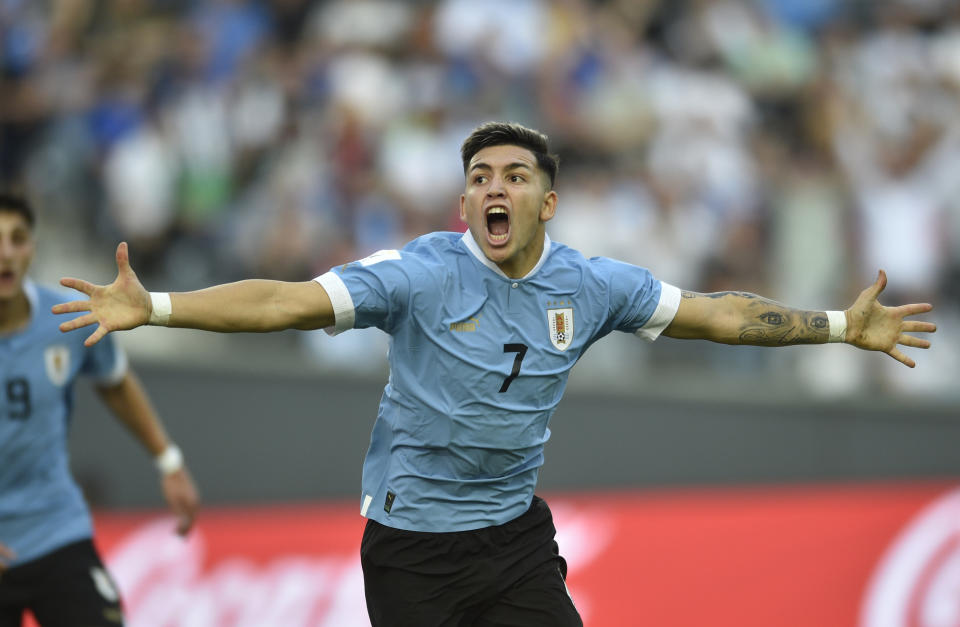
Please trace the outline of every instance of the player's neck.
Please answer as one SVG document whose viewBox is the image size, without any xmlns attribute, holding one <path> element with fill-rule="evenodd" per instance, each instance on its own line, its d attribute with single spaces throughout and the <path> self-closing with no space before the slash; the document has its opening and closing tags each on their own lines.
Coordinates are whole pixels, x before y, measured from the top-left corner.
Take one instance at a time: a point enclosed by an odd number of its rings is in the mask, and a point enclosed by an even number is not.
<svg viewBox="0 0 960 627">
<path fill-rule="evenodd" d="M 7 334 L 20 330 L 29 323 L 31 306 L 24 290 L 21 289 L 17 294 L 8 299 L 0 299 L 0 334 Z"/>
<path fill-rule="evenodd" d="M 522 250 L 517 256 L 497 265 L 500 269 L 507 277 L 515 279 L 523 278 L 529 274 L 537 264 L 542 256 L 545 244 L 545 232 L 541 227 L 533 238 L 530 245 Z"/>
</svg>

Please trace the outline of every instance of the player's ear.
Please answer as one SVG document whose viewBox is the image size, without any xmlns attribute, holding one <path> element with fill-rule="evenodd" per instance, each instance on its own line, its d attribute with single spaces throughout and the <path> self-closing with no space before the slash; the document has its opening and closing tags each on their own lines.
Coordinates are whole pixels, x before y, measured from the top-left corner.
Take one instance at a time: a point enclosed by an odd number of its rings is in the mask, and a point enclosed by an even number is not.
<svg viewBox="0 0 960 627">
<path fill-rule="evenodd" d="M 540 222 L 546 222 L 554 217 L 558 200 L 558 194 L 553 190 L 549 190 L 545 194 L 540 211 Z"/>
<path fill-rule="evenodd" d="M 465 207 L 465 195 L 461 194 L 460 197 L 460 216 L 461 220 L 465 222 L 467 221 Z"/>
</svg>

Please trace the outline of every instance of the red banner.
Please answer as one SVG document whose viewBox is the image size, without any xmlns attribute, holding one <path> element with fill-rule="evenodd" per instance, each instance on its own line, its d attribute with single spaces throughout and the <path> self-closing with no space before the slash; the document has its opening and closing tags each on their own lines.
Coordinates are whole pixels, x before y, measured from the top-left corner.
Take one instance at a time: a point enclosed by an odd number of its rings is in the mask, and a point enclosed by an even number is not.
<svg viewBox="0 0 960 627">
<path fill-rule="evenodd" d="M 942 483 L 750 488 L 545 496 L 554 512 L 561 552 L 569 562 L 569 589 L 588 626 L 727 627 L 957 627 L 960 623 L 960 491 Z M 130 627 L 346 627 L 367 625 L 358 550 L 364 522 L 354 504 L 206 509 L 188 542 L 173 536 L 173 520 L 146 514 L 104 513 L 97 514 L 98 543 L 124 596 Z"/>
</svg>

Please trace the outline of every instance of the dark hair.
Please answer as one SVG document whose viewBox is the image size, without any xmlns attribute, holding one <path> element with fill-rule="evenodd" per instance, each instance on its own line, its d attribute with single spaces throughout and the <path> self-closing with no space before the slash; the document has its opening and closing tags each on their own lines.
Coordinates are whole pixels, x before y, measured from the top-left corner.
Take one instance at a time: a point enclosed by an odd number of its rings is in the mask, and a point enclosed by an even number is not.
<svg viewBox="0 0 960 627">
<path fill-rule="evenodd" d="M 466 139 L 461 147 L 464 175 L 469 167 L 470 160 L 481 150 L 492 146 L 509 145 L 524 148 L 530 151 L 536 159 L 538 167 L 549 176 L 550 188 L 554 185 L 559 165 L 559 157 L 549 153 L 548 138 L 545 134 L 517 123 L 487 122 L 477 127 Z"/>
<path fill-rule="evenodd" d="M 26 221 L 31 229 L 33 228 L 35 219 L 34 213 L 32 207 L 25 197 L 14 193 L 0 190 L 0 212 L 11 212 L 21 215 Z"/>
</svg>

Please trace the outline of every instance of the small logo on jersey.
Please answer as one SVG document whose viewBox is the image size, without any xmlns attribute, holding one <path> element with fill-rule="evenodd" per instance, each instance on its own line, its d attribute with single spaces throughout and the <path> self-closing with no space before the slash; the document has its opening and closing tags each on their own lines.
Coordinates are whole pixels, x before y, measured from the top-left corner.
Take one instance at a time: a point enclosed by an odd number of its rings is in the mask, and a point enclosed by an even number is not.
<svg viewBox="0 0 960 627">
<path fill-rule="evenodd" d="M 392 508 L 396 495 L 393 493 L 388 491 L 385 500 L 384 511 L 389 514 Z"/>
<path fill-rule="evenodd" d="M 547 309 L 547 315 L 548 327 L 551 341 L 555 348 L 561 351 L 567 350 L 573 339 L 574 327 L 573 308 Z"/>
<path fill-rule="evenodd" d="M 69 349 L 64 345 L 54 345 L 47 348 L 44 353 L 46 371 L 49 378 L 54 385 L 59 386 L 63 386 L 67 380 L 69 372 Z"/>
<path fill-rule="evenodd" d="M 468 321 L 451 323 L 449 329 L 450 331 L 461 332 L 474 332 L 477 330 L 479 323 L 479 315 L 475 317 L 470 317 Z"/>
</svg>

